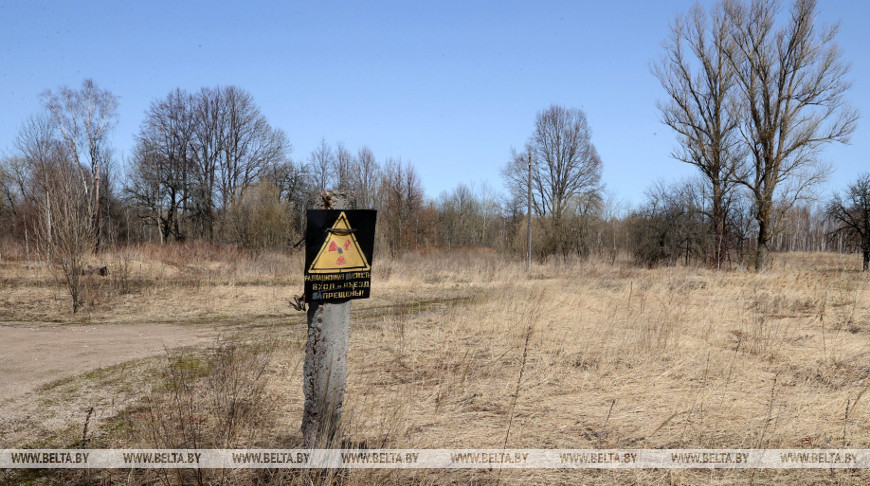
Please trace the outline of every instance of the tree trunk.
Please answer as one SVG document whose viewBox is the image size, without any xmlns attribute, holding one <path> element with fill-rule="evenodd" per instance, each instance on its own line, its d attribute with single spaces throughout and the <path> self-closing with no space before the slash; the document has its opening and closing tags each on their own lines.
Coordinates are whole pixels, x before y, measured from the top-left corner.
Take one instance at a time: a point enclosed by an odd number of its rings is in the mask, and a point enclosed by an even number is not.
<svg viewBox="0 0 870 486">
<path fill-rule="evenodd" d="M 723 204 L 722 190 L 718 183 L 714 182 L 713 187 L 713 228 L 715 237 L 714 246 L 714 260 L 717 270 L 721 269 L 727 247 L 725 244 L 725 222 L 726 216 Z"/>
<path fill-rule="evenodd" d="M 868 250 L 863 250 L 863 264 L 862 271 L 866 272 L 870 266 L 870 249 L 866 249 Z"/>
<path fill-rule="evenodd" d="M 770 230 L 767 223 L 766 218 L 759 218 L 758 222 L 759 226 L 757 249 L 755 257 L 755 271 L 762 271 L 767 269 L 769 265 L 769 254 Z"/>
</svg>

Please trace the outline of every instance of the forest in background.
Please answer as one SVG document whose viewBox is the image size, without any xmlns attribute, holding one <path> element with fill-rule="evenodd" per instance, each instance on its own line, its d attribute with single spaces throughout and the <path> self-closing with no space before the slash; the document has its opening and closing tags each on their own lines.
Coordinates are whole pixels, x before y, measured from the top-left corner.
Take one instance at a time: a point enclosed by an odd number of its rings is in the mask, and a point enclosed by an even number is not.
<svg viewBox="0 0 870 486">
<path fill-rule="evenodd" d="M 552 255 L 587 257 L 595 255 L 612 260 L 622 253 L 645 265 L 685 263 L 714 264 L 715 235 L 710 230 L 712 213 L 702 178 L 651 184 L 640 207 L 628 207 L 605 192 L 600 181 L 601 163 L 591 142 L 591 132 L 581 111 L 554 106 L 541 112 L 526 151 L 515 152 L 499 180 L 508 191 L 489 183 L 464 183 L 435 197 L 427 196 L 413 162 L 392 158 L 379 160 L 366 145 L 352 150 L 342 143 L 330 144 L 324 139 L 308 157 L 294 158 L 288 136 L 268 123 L 249 93 L 237 87 L 204 88 L 194 95 L 178 90 L 153 103 L 140 129 L 134 154 L 127 160 L 119 160 L 106 142 L 115 120 L 116 97 L 87 79 L 79 89 L 63 88 L 43 94 L 45 111 L 24 122 L 10 155 L 0 158 L 0 237 L 8 247 L 14 242 L 36 259 L 46 253 L 48 216 L 54 211 L 55 227 L 62 216 L 99 225 L 90 236 L 95 248 L 141 242 L 160 243 L 200 240 L 254 250 L 290 251 L 301 241 L 307 198 L 324 189 L 348 190 L 356 194 L 358 207 L 379 209 L 378 250 L 393 255 L 409 250 L 485 247 L 522 256 L 526 253 L 527 150 L 539 138 L 580 125 L 588 137 L 576 143 L 592 154 L 575 155 L 576 167 L 566 171 L 565 180 L 581 168 L 589 173 L 568 192 L 555 194 L 564 181 L 548 179 L 550 169 L 544 141 L 533 156 L 533 255 L 540 260 Z M 842 227 L 824 202 L 806 201 L 777 212 L 773 251 L 856 251 L 861 241 L 837 229 Z M 727 266 L 747 265 L 757 241 L 750 199 L 738 196 L 729 202 Z M 61 199 L 78 201 L 72 208 L 62 208 Z M 558 216 L 553 201 L 561 197 Z"/>
<path fill-rule="evenodd" d="M 153 101 L 142 120 L 131 155 L 122 160 L 108 141 L 117 121 L 118 97 L 88 78 L 77 89 L 64 86 L 42 92 L 40 111 L 23 122 L 15 142 L 0 160 L 0 236 L 5 254 L 45 260 L 60 268 L 67 282 L 82 271 L 87 256 L 106 248 L 141 242 L 160 243 L 202 241 L 236 246 L 249 251 L 294 251 L 301 243 L 305 210 L 313 194 L 326 189 L 352 191 L 359 207 L 380 210 L 375 250 L 394 256 L 406 251 L 484 247 L 508 254 L 525 255 L 528 215 L 531 207 L 532 253 L 540 262 L 549 257 L 599 257 L 612 262 L 622 255 L 644 266 L 697 264 L 718 268 L 767 268 L 769 251 L 862 251 L 866 271 L 870 253 L 870 176 L 864 175 L 828 201 L 816 200 L 814 191 L 834 167 L 821 163 L 821 149 L 831 143 L 847 143 L 859 116 L 846 100 L 848 66 L 836 44 L 836 27 L 816 26 L 816 1 L 796 0 L 785 17 L 778 2 L 725 0 L 707 9 L 697 6 L 675 19 L 661 59 L 651 66 L 666 94 L 658 104 L 664 123 L 676 132 L 679 144 L 672 157 L 699 168 L 696 178 L 652 183 L 638 207 L 628 207 L 606 192 L 601 177 L 603 162 L 592 141 L 593 130 L 582 110 L 554 104 L 539 111 L 531 134 L 519 149 L 506 147 L 507 161 L 496 182 L 460 185 L 435 197 L 427 194 L 411 160 L 377 157 L 368 146 L 350 147 L 323 139 L 309 155 L 293 155 L 290 135 L 270 124 L 249 92 L 238 86 L 204 87 L 194 93 L 177 89 Z"/>
</svg>

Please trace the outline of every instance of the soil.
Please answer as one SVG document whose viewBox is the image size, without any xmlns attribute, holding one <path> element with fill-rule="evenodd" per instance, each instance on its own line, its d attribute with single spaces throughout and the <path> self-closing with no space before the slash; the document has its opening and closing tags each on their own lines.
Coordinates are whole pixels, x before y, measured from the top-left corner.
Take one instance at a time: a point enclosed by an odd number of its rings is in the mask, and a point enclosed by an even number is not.
<svg viewBox="0 0 870 486">
<path fill-rule="evenodd" d="M 220 331 L 210 326 L 175 325 L 171 324 L 142 324 L 136 325 L 122 324 L 76 325 L 36 324 L 32 323 L 0 323 L 0 402 L 23 395 L 49 382 L 81 374 L 91 370 L 113 365 L 130 360 L 151 356 L 179 346 L 197 345 L 214 339 Z"/>
</svg>

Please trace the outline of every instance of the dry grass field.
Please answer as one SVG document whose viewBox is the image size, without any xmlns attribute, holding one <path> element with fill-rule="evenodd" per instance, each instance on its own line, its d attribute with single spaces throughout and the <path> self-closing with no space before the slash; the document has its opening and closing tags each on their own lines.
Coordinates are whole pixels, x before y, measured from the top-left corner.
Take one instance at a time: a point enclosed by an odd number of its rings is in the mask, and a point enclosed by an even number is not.
<svg viewBox="0 0 870 486">
<path fill-rule="evenodd" d="M 870 277 L 857 271 L 860 257 L 825 254 L 778 254 L 769 273 L 721 272 L 697 268 L 641 269 L 630 264 L 568 261 L 536 264 L 528 276 L 522 263 L 488 251 L 410 254 L 396 260 L 376 259 L 371 299 L 353 302 L 344 431 L 348 446 L 406 448 L 870 448 L 870 322 Z M 0 389 L 0 447 L 251 447 L 300 448 L 305 317 L 287 304 L 302 288 L 301 258 L 269 254 L 254 256 L 206 246 L 137 248 L 101 257 L 110 267 L 109 277 L 95 277 L 86 310 L 73 316 L 63 292 L 44 268 L 30 267 L 14 254 L 0 263 L 0 331 L 16 338 L 0 340 L 0 371 L 25 383 Z M 354 470 L 328 474 L 293 471 L 140 471 L 0 471 L 0 482 L 164 484 L 192 483 L 399 484 L 535 483 L 588 484 L 867 484 L 869 471 L 841 470 L 406 470 Z M 4 359 L 30 339 L 41 340 L 28 356 L 59 356 L 66 365 L 49 370 Z M 69 351 L 70 339 L 87 331 L 94 337 L 93 353 Z M 98 340 L 101 328 L 115 333 L 111 340 Z"/>
</svg>

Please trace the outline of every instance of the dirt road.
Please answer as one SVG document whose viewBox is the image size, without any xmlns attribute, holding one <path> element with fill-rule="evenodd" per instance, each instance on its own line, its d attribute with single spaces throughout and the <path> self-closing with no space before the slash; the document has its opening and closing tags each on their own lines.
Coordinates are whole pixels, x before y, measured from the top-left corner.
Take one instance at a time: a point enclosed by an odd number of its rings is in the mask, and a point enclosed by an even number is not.
<svg viewBox="0 0 870 486">
<path fill-rule="evenodd" d="M 121 325 L 100 325 L 9 324 L 0 324 L 0 401 L 25 394 L 46 383 L 62 378 L 78 375 L 90 370 L 160 353 L 167 349 L 183 346 L 200 344 L 214 339 L 220 331 L 211 326 L 159 324 Z"/>
</svg>

